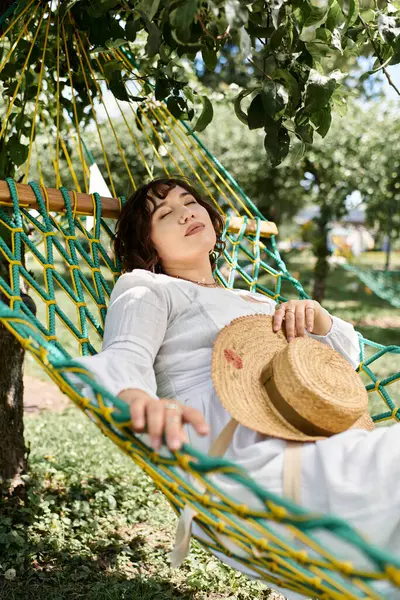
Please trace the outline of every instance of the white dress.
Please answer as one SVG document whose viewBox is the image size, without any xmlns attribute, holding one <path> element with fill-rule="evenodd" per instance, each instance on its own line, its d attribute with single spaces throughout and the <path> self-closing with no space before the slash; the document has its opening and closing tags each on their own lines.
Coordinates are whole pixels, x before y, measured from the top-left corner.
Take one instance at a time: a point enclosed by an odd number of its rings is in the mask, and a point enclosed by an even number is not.
<svg viewBox="0 0 400 600">
<path fill-rule="evenodd" d="M 140 388 L 155 398 L 164 397 L 174 398 L 201 411 L 210 427 L 210 436 L 198 436 L 192 427 L 186 426 L 190 444 L 205 454 L 230 417 L 221 404 L 212 385 L 210 369 L 213 343 L 218 331 L 235 318 L 244 315 L 274 313 L 275 302 L 260 294 L 250 294 L 255 302 L 246 301 L 249 291 L 204 287 L 179 279 L 138 269 L 121 276 L 112 293 L 107 314 L 102 351 L 95 356 L 77 359 L 94 374 L 100 384 L 117 396 L 125 388 Z M 400 556 L 400 423 L 388 428 L 380 428 L 373 431 L 351 430 L 322 441 L 305 444 L 302 451 L 301 476 L 301 504 L 312 511 L 334 514 L 343 518 L 362 532 L 376 545 Z M 282 496 L 283 455 L 286 441 L 266 437 L 239 424 L 225 456 L 245 469 L 261 486 Z M 355 367 L 359 364 L 358 337 L 352 325 L 334 316 L 332 330 L 325 336 L 311 336 L 337 350 Z M 255 507 L 261 506 L 252 495 L 247 496 L 231 481 L 215 478 L 226 493 Z M 254 572 L 224 555 L 218 555 L 224 561 L 252 577 L 258 577 Z M 353 551 L 343 548 L 343 557 L 352 559 L 361 566 L 366 564 Z M 388 599 L 400 598 L 399 590 L 388 588 Z M 305 597 L 283 589 L 283 594 L 292 600 Z M 204 532 L 195 524 L 192 534 L 206 539 Z"/>
</svg>

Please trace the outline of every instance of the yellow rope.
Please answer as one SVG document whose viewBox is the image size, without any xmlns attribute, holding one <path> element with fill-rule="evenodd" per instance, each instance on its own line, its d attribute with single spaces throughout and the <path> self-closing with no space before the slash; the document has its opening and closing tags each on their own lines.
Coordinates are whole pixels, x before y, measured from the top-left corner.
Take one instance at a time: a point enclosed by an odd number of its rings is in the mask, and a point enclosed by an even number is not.
<svg viewBox="0 0 400 600">
<path fill-rule="evenodd" d="M 129 102 L 128 105 L 131 111 L 133 116 L 136 121 L 142 132 L 146 138 L 149 144 L 152 148 L 155 155 L 159 161 L 167 177 L 169 176 L 169 171 L 158 151 L 149 137 L 139 118 L 136 115 L 131 102 Z M 152 173 L 151 176 L 153 176 Z"/>
<path fill-rule="evenodd" d="M 30 22 L 34 17 L 39 6 L 38 4 L 35 11 L 30 15 L 30 16 L 28 20 L 20 31 L 18 36 L 17 37 L 17 38 L 11 47 L 7 55 L 3 61 L 0 66 L 0 72 L 2 71 L 4 67 L 9 61 L 14 51 L 22 37 L 27 33 L 27 29 Z"/>
<path fill-rule="evenodd" d="M 37 145 L 37 141 L 36 138 L 34 142 L 35 148 L 36 158 L 36 162 L 39 174 L 39 182 L 41 186 L 45 186 L 45 180 L 44 182 L 43 172 L 41 167 L 41 163 L 40 156 Z"/>
<path fill-rule="evenodd" d="M 56 176 L 56 182 L 59 177 L 60 181 L 60 185 L 62 185 L 61 177 L 58 171 L 58 166 L 52 145 L 47 138 L 47 144 L 51 154 L 51 162 L 53 166 L 54 172 Z M 48 129 L 45 117 L 41 109 L 39 107 L 39 115 L 42 122 L 44 126 L 44 130 L 47 134 L 48 130 Z M 37 147 L 36 145 L 36 152 L 38 155 Z M 46 184 L 41 184 L 44 185 Z"/>
<path fill-rule="evenodd" d="M 96 77 L 89 59 L 84 47 L 78 31 L 76 31 L 76 36 L 80 45 L 91 75 L 92 76 L 92 80 L 95 84 L 102 104 L 106 113 L 112 131 L 117 144 L 118 150 L 122 159 L 133 187 L 136 188 L 136 185 L 132 174 L 130 169 L 123 149 L 116 133 L 115 128 L 110 117 L 108 109 L 103 99 L 103 94 L 101 88 L 97 82 Z M 116 195 L 115 189 L 112 194 Z"/>
<path fill-rule="evenodd" d="M 105 164 L 109 178 L 112 192 L 113 196 L 117 196 L 112 175 L 105 148 L 98 120 L 91 93 L 83 63 L 81 54 L 80 54 L 78 45 L 76 35 L 74 35 L 74 45 L 76 49 L 78 58 L 80 65 L 86 88 L 92 111 L 92 116 L 96 126 L 97 131 L 99 138 L 100 144 L 102 148 Z M 78 132 L 78 138 L 81 144 L 80 136 L 80 132 Z"/>
<path fill-rule="evenodd" d="M 33 142 L 35 136 L 35 132 L 36 120 L 38 110 L 39 102 L 39 97 L 41 92 L 45 62 L 46 51 L 52 14 L 50 10 L 49 12 L 48 19 L 45 34 L 41 65 L 36 96 L 35 106 L 33 115 L 31 128 L 30 141 L 28 155 L 23 183 L 27 183 L 28 179 L 31 159 L 32 154 Z"/>
<path fill-rule="evenodd" d="M 179 138 L 188 151 L 195 159 L 200 168 L 207 173 L 204 166 L 204 162 L 211 168 L 215 175 L 227 188 L 229 192 L 235 199 L 243 210 L 251 217 L 255 216 L 246 205 L 243 200 L 231 186 L 212 162 L 205 152 L 197 144 L 193 143 L 194 148 L 200 156 L 200 159 L 197 159 L 186 141 L 188 137 L 183 125 L 171 114 L 166 106 L 160 106 L 160 111 L 166 113 L 170 119 L 172 124 L 172 128 L 176 131 L 177 130 L 182 134 Z M 224 198 L 235 211 L 239 215 L 243 214 L 232 206 L 231 200 L 227 194 L 218 188 Z"/>
<path fill-rule="evenodd" d="M 216 208 L 222 213 L 224 212 L 216 200 L 213 194 L 209 189 L 204 181 L 200 176 L 198 172 L 193 165 L 189 160 L 183 149 L 182 145 L 178 144 L 172 137 L 171 133 L 165 125 L 161 118 L 157 112 L 157 106 L 154 110 L 152 104 L 156 104 L 150 100 L 148 105 L 152 113 L 162 127 L 164 131 L 168 136 L 171 141 L 178 150 L 196 178 L 207 194 L 212 200 Z M 205 170 L 203 166 L 199 162 L 199 166 L 208 174 Z M 223 196 L 222 190 L 216 185 L 217 188 Z M 235 208 L 232 206 L 233 210 Z M 229 203 L 229 200 L 226 201 Z M 186 149 L 190 150 L 189 148 Z"/>
<path fill-rule="evenodd" d="M 7 34 L 24 15 L 29 9 L 35 1 L 36 0 L 31 0 L 23 10 L 21 13 L 19 13 L 6 29 L 2 32 L 0 36 L 0 40 L 2 40 Z M 36 9 L 31 16 L 30 19 L 33 17 L 40 5 L 39 2 L 36 6 Z"/>
<path fill-rule="evenodd" d="M 72 99 L 75 122 L 75 126 L 77 133 L 79 145 L 79 156 L 81 163 L 83 171 L 84 187 L 87 194 L 88 191 L 88 182 L 85 169 L 85 163 L 83 153 L 82 143 L 80 133 L 79 118 L 78 120 L 77 109 L 75 99 L 75 91 L 73 83 L 72 74 L 70 63 L 67 41 L 65 33 L 65 29 L 63 23 L 61 25 L 62 27 L 63 39 L 67 64 L 68 72 L 69 79 L 72 92 Z"/>
<path fill-rule="evenodd" d="M 16 98 L 24 76 L 27 65 L 38 35 L 44 16 L 46 8 L 44 8 L 38 25 L 36 31 L 35 35 L 28 53 L 24 64 L 21 70 L 20 76 L 17 82 L 17 85 L 12 98 L 9 104 L 7 112 L 4 118 L 3 124 L 2 128 L 0 132 L 0 140 L 3 135 L 7 125 L 9 116 L 10 116 Z"/>
<path fill-rule="evenodd" d="M 62 186 L 61 181 L 59 164 L 60 136 L 60 113 L 61 109 L 60 104 L 60 48 L 61 44 L 60 25 L 60 6 L 61 0 L 57 0 L 57 56 L 56 60 L 57 68 L 56 101 L 56 187 L 58 188 Z"/>
<path fill-rule="evenodd" d="M 73 179 L 76 190 L 80 193 L 82 191 L 77 177 L 67 148 L 65 143 L 63 139 L 61 138 L 60 140 L 61 146 L 65 156 L 71 175 Z M 58 160 L 57 162 L 57 168 L 58 166 Z"/>
<path fill-rule="evenodd" d="M 74 145 L 79 155 L 79 143 L 76 137 L 75 133 L 72 128 L 72 122 L 65 120 L 70 138 L 74 141 Z M 85 170 L 86 176 L 88 180 L 90 177 L 90 171 L 85 158 L 84 157 L 83 166 Z M 76 174 L 75 177 L 77 178 Z"/>
<path fill-rule="evenodd" d="M 197 164 L 207 177 L 213 184 L 226 202 L 239 217 L 240 213 L 237 208 L 233 205 L 231 200 L 215 180 L 213 180 L 209 173 L 205 168 L 202 162 L 195 156 L 187 142 L 187 134 L 179 135 L 175 132 L 181 143 L 177 143 L 172 137 L 170 132 L 166 125 L 165 120 L 158 116 L 157 111 L 157 107 L 161 114 L 163 109 L 172 120 L 173 129 L 176 129 L 175 124 L 176 120 L 167 109 L 157 105 L 153 100 L 148 100 L 147 104 L 155 117 L 173 144 L 178 150 L 193 173 L 208 195 L 212 200 L 217 209 L 222 213 L 224 213 L 211 191 L 209 190 L 204 181 L 192 164 L 184 154 L 181 144 L 185 147 L 190 156 L 195 160 Z M 114 51 L 115 56 L 126 65 L 130 72 L 132 72 L 132 67 L 124 54 L 119 51 Z M 208 162 L 214 172 L 223 182 L 226 185 L 225 181 L 209 159 Z M 247 209 L 249 216 L 253 214 Z M 138 92 L 143 96 L 143 91 Z M 179 169 L 181 173 L 183 172 Z"/>
<path fill-rule="evenodd" d="M 115 96 L 114 99 L 118 107 L 120 113 L 130 134 L 132 140 L 137 150 L 141 157 L 143 163 L 150 178 L 152 175 L 150 168 L 146 160 L 134 134 L 127 120 L 124 112 L 118 99 Z M 97 55 L 96 58 L 100 70 L 104 75 L 104 70 Z M 107 87 L 109 87 L 107 80 L 106 81 Z M 103 60 L 105 55 L 102 54 Z M 85 33 L 86 37 L 87 39 L 87 35 Z"/>
</svg>

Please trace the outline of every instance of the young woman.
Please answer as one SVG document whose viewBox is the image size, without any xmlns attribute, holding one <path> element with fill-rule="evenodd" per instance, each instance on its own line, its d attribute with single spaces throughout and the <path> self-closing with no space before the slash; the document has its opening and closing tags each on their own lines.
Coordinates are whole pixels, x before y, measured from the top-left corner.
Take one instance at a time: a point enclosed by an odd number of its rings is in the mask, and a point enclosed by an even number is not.
<svg viewBox="0 0 400 600">
<path fill-rule="evenodd" d="M 170 450 L 178 450 L 185 440 L 205 454 L 230 419 L 214 389 L 210 372 L 213 343 L 219 331 L 237 317 L 256 314 L 273 315 L 274 331 L 280 331 L 284 320 L 287 339 L 308 335 L 337 350 L 356 368 L 359 361 L 358 337 L 351 324 L 331 315 L 318 303 L 312 300 L 291 300 L 280 305 L 260 294 L 220 287 L 213 277 L 215 262 L 223 247 L 220 237 L 223 225 L 220 214 L 205 202 L 186 181 L 175 179 L 153 180 L 135 191 L 122 210 L 116 229 L 115 251 L 121 260 L 124 272 L 113 290 L 108 309 L 102 351 L 96 356 L 79 359 L 110 392 L 129 403 L 135 432 L 140 433 L 146 430 L 153 448 L 159 451 L 163 433 Z M 391 460 L 391 446 L 397 444 L 398 426 L 370 431 L 353 429 L 317 442 L 304 444 L 301 467 L 301 504 L 313 511 L 336 514 L 348 520 L 386 550 L 400 551 L 400 486 L 389 488 L 389 483 L 398 478 L 400 461 Z M 240 465 L 261 485 L 282 496 L 283 455 L 286 444 L 285 440 L 266 436 L 239 424 L 224 456 Z M 239 493 L 232 482 L 220 482 L 233 498 Z M 251 570 L 222 555 L 224 561 L 253 576 Z M 195 534 L 206 539 L 205 534 L 195 525 Z M 297 594 L 285 591 L 288 598 L 300 598 Z"/>
</svg>

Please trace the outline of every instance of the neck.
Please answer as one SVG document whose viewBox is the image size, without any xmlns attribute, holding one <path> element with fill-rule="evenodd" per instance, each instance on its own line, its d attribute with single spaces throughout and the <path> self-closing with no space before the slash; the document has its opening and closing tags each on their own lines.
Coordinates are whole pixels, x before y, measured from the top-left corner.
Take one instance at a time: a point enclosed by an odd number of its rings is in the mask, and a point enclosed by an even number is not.
<svg viewBox="0 0 400 600">
<path fill-rule="evenodd" d="M 191 281 L 198 282 L 206 284 L 210 284 L 214 282 L 214 280 L 211 265 L 207 256 L 207 263 L 202 265 L 163 265 L 163 269 L 166 274 L 175 277 L 180 277 Z"/>
</svg>

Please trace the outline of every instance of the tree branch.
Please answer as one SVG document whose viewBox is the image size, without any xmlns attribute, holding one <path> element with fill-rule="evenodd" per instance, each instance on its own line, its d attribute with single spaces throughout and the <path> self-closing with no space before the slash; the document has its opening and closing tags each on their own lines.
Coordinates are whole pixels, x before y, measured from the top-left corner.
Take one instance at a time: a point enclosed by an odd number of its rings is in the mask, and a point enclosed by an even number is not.
<svg viewBox="0 0 400 600">
<path fill-rule="evenodd" d="M 377 46 L 374 39 L 371 35 L 369 27 L 361 15 L 358 15 L 365 29 L 373 47 L 376 55 L 381 65 L 381 67 L 386 77 L 389 84 L 396 92 L 400 97 L 400 91 L 397 87 L 392 80 L 390 75 L 386 67 L 387 61 L 385 63 L 380 57 Z"/>
</svg>

